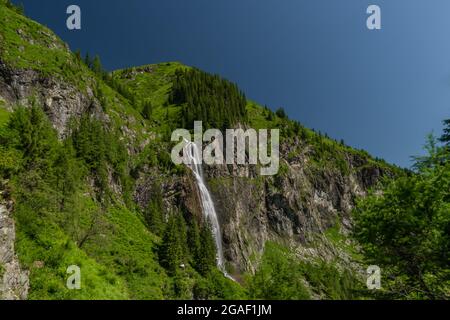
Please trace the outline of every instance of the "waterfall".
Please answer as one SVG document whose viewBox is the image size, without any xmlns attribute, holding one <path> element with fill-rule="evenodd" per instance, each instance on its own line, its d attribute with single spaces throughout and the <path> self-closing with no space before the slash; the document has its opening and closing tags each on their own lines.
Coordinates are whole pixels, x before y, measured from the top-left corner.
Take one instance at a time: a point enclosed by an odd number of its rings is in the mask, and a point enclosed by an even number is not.
<svg viewBox="0 0 450 320">
<path fill-rule="evenodd" d="M 192 142 L 186 141 L 186 145 L 183 149 L 183 156 L 187 157 L 185 163 L 188 163 L 189 168 L 191 169 L 195 176 L 200 195 L 202 208 L 204 217 L 211 223 L 212 231 L 214 237 L 217 253 L 217 266 L 223 273 L 227 277 L 234 280 L 226 271 L 222 244 L 222 238 L 220 226 L 214 204 L 209 191 L 204 181 L 202 165 L 202 158 L 200 154 L 198 146 Z"/>
</svg>

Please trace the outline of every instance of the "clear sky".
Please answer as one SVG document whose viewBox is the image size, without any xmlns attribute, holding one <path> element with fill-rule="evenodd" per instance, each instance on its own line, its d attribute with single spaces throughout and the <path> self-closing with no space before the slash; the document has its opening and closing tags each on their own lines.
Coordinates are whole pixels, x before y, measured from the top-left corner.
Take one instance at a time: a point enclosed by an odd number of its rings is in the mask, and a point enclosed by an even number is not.
<svg viewBox="0 0 450 320">
<path fill-rule="evenodd" d="M 403 166 L 410 166 L 410 156 L 420 154 L 426 134 L 434 130 L 437 135 L 441 133 L 441 120 L 450 117 L 450 1 L 446 0 L 192 0 L 14 0 L 24 3 L 27 15 L 52 29 L 73 48 L 100 55 L 104 66 L 110 70 L 138 65 L 168 61 L 179 61 L 222 76 L 238 84 L 250 98 L 273 109 L 283 106 L 291 118 L 298 120 L 308 127 L 317 129 L 352 146 L 365 149 L 374 155 Z M 82 31 L 69 31 L 66 27 L 66 7 L 71 4 L 80 5 L 82 12 Z M 369 31 L 366 27 L 366 9 L 371 4 L 380 5 L 382 12 L 382 31 Z"/>
</svg>

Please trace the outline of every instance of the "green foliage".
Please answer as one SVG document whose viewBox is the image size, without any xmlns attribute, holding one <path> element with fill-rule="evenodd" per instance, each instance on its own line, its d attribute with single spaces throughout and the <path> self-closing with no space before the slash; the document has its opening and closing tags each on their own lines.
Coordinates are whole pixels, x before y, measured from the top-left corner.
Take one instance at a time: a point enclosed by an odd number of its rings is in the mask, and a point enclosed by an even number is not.
<svg viewBox="0 0 450 320">
<path fill-rule="evenodd" d="M 324 299 L 339 300 L 352 300 L 359 299 L 364 297 L 363 286 L 361 281 L 355 277 L 354 272 L 344 268 L 342 270 L 338 268 L 336 263 L 331 263 L 322 261 L 318 261 L 314 263 L 303 262 L 301 265 L 301 269 L 305 279 L 311 287 L 311 290 Z"/>
<path fill-rule="evenodd" d="M 51 213 L 46 213 L 44 207 L 37 209 L 19 198 L 20 202 L 15 209 L 17 232 L 17 240 L 16 245 L 22 265 L 31 271 L 30 278 L 31 291 L 28 299 L 123 299 L 128 298 L 128 292 L 123 282 L 117 276 L 88 256 L 69 239 L 64 234 L 59 226 L 52 222 Z M 68 290 L 65 285 L 67 277 L 66 268 L 71 265 L 78 265 L 82 271 L 82 290 Z M 35 267 L 35 261 L 40 261 L 44 267 Z M 32 195 L 43 195 L 36 192 Z"/>
<path fill-rule="evenodd" d="M 398 178 L 385 188 L 382 195 L 374 194 L 360 201 L 355 212 L 355 236 L 360 242 L 364 250 L 365 256 L 368 261 L 381 267 L 383 274 L 383 292 L 387 297 L 413 299 L 441 299 L 450 297 L 450 262 L 449 258 L 450 246 L 450 163 L 442 160 L 442 149 L 434 147 L 427 148 L 430 154 L 427 158 L 420 158 L 420 163 L 415 166 L 419 168 L 418 174 Z"/>
<path fill-rule="evenodd" d="M 445 127 L 444 126 L 444 131 L 440 139 L 440 141 L 445 144 L 446 144 L 447 147 L 450 147 L 450 119 L 446 119 L 448 120 L 444 120 L 443 123 Z"/>
<path fill-rule="evenodd" d="M 205 277 L 197 278 L 192 291 L 194 299 L 203 300 L 207 299 L 212 300 L 222 299 L 229 300 L 233 300 L 244 299 L 248 298 L 246 290 L 242 286 L 235 282 L 223 276 L 223 274 L 216 268 L 210 271 Z"/>
<path fill-rule="evenodd" d="M 149 202 L 147 207 L 144 212 L 144 216 L 147 226 L 151 232 L 157 235 L 161 236 L 164 229 L 164 216 L 163 199 L 161 189 L 161 185 L 155 184 L 152 190 L 155 190 Z"/>
<path fill-rule="evenodd" d="M 204 221 L 201 227 L 199 237 L 201 246 L 196 249 L 195 269 L 202 275 L 207 275 L 213 269 L 216 267 L 216 259 L 217 255 L 215 243 L 212 233 L 211 227 L 209 221 Z"/>
<path fill-rule="evenodd" d="M 164 270 L 159 264 L 156 252 L 160 239 L 148 231 L 138 215 L 134 212 L 124 207 L 114 207 L 109 209 L 106 217 L 107 228 L 100 234 L 95 235 L 91 240 L 87 242 L 84 248 L 87 253 L 112 272 L 125 281 L 129 291 L 129 297 L 132 299 L 163 299 L 169 295 L 169 291 L 166 287 L 169 282 L 169 279 Z"/>
<path fill-rule="evenodd" d="M 72 195 L 82 188 L 82 181 L 86 174 L 86 170 L 79 159 L 77 159 L 75 151 L 70 141 L 65 141 L 62 146 L 58 149 L 54 164 L 55 185 L 54 186 L 58 191 L 59 201 L 60 210 L 64 210 L 67 203 L 72 204 L 73 200 Z"/>
<path fill-rule="evenodd" d="M 207 128 L 230 128 L 238 122 L 244 122 L 246 118 L 246 99 L 244 94 L 238 89 L 236 85 L 222 79 L 218 76 L 209 75 L 196 69 L 184 70 L 181 69 L 176 72 L 171 94 L 169 97 L 169 103 L 182 106 L 181 125 L 184 128 L 193 128 L 195 121 L 203 121 L 203 125 Z"/>
<path fill-rule="evenodd" d="M 200 236 L 200 230 L 197 221 L 193 216 L 188 222 L 187 237 L 187 244 L 189 249 L 190 255 L 190 263 L 198 270 L 196 271 L 200 270 L 197 267 L 197 263 L 201 254 L 202 246 L 202 244 Z"/>
<path fill-rule="evenodd" d="M 280 107 L 280 108 L 275 111 L 277 112 L 275 112 L 278 117 L 282 119 L 288 118 L 287 117 L 287 115 L 284 109 L 285 108 Z"/>
<path fill-rule="evenodd" d="M 433 134 L 429 134 L 427 137 L 427 140 L 424 146 L 424 148 L 427 153 L 425 156 L 415 156 L 411 158 L 414 160 L 413 169 L 418 172 L 423 172 L 431 170 L 446 163 L 446 162 L 450 160 L 450 154 L 448 146 L 440 146 L 437 140 Z M 440 141 L 445 142 L 444 137 Z"/>
<path fill-rule="evenodd" d="M 351 257 L 354 262 L 363 263 L 363 256 L 359 251 L 354 241 L 351 241 L 348 236 L 343 234 L 341 231 L 341 221 L 337 218 L 337 222 L 331 227 L 326 230 L 325 233 L 326 238 L 332 243 L 334 247 L 340 249 Z"/>
<path fill-rule="evenodd" d="M 249 286 L 249 296 L 256 299 L 285 300 L 303 300 L 311 298 L 309 291 L 306 287 L 303 278 L 303 274 L 300 272 L 299 263 L 287 250 L 275 244 L 268 242 L 266 246 L 260 265 L 253 278 L 251 278 Z"/>
<path fill-rule="evenodd" d="M 6 148 L 2 145 L 0 145 L 0 176 L 7 178 L 14 174 L 20 169 L 21 165 L 21 155 L 19 151 L 15 149 L 11 148 Z M 0 138 L 1 140 L 1 133 Z"/>
<path fill-rule="evenodd" d="M 16 201 L 15 214 L 17 233 L 17 240 L 16 247 L 21 261 L 25 267 L 31 270 L 30 281 L 33 289 L 30 295 L 30 299 L 88 299 L 93 297 L 109 299 L 119 299 L 127 297 L 127 292 L 122 282 L 118 278 L 85 254 L 64 231 L 64 226 L 71 217 L 71 211 L 64 206 L 65 201 L 70 202 L 81 177 L 72 170 L 78 165 L 71 165 L 60 156 L 68 150 L 57 139 L 56 134 L 45 115 L 40 108 L 34 106 L 28 109 L 19 108 L 12 114 L 7 125 L 7 131 L 2 131 L 0 139 L 5 142 L 3 147 L 21 156 L 19 166 L 12 176 L 12 195 Z M 83 284 L 84 290 L 76 291 L 68 290 L 65 286 L 66 268 L 74 264 L 80 266 L 84 273 Z M 38 268 L 34 267 L 36 261 L 40 261 L 43 266 Z"/>
<path fill-rule="evenodd" d="M 20 165 L 13 175 L 13 196 L 17 202 L 15 212 L 17 231 L 17 250 L 24 266 L 31 270 L 31 299 L 124 299 L 128 298 L 145 299 L 162 299 L 167 292 L 164 288 L 165 274 L 152 250 L 152 246 L 156 248 L 156 238 L 150 234 L 137 216 L 125 208 L 104 208 L 84 194 L 84 180 L 89 171 L 87 167 L 95 168 L 95 157 L 90 145 L 84 146 L 87 157 L 77 158 L 71 138 L 62 143 L 56 139 L 56 133 L 39 107 L 33 107 L 29 109 L 18 108 L 11 116 L 6 129 L 0 135 L 2 147 L 11 152 L 15 152 L 25 166 Z M 65 271 L 68 265 L 80 265 L 82 272 L 82 290 L 69 290 L 64 286 L 67 275 Z M 43 267 L 34 267 L 36 261 L 40 261 Z M 102 132 L 92 123 L 97 133 Z M 39 140 L 32 138 L 33 135 L 42 138 Z M 99 153 L 99 158 L 104 157 Z"/>
<path fill-rule="evenodd" d="M 294 254 L 287 249 L 275 243 L 267 242 L 265 249 L 260 265 L 254 276 L 248 279 L 249 293 L 249 297 L 256 299 L 293 300 L 300 300 L 311 299 L 313 295 L 318 296 L 324 299 L 355 299 L 359 298 L 361 287 L 360 281 L 353 276 L 352 272 L 346 269 L 340 270 L 333 264 L 319 260 L 315 262 L 307 262 L 299 260 Z"/>
<path fill-rule="evenodd" d="M 102 80 L 107 85 L 128 101 L 136 109 L 137 103 L 135 94 L 131 91 L 129 87 L 123 84 L 115 78 L 103 68 L 100 57 L 97 54 L 92 60 L 88 52 L 87 52 L 83 61 L 84 65 L 92 71 L 96 75 L 98 80 Z M 99 85 L 103 82 L 99 81 L 97 83 L 97 97 L 103 105 L 108 104 L 104 98 L 101 85 Z M 80 53 L 76 53 L 77 60 L 81 61 Z"/>
<path fill-rule="evenodd" d="M 102 125 L 99 121 L 92 119 L 88 116 L 84 116 L 81 120 L 79 127 L 73 132 L 72 137 L 74 147 L 78 157 L 82 158 L 86 164 L 88 169 L 97 177 L 97 185 L 104 192 L 108 187 L 108 156 L 112 153 L 110 147 L 110 142 L 112 142 Z"/>
<path fill-rule="evenodd" d="M 124 189 L 125 199 L 129 200 L 130 195 L 128 194 L 131 183 L 128 173 L 127 152 L 125 147 L 121 142 L 117 134 L 107 131 L 103 126 L 101 122 L 88 116 L 83 116 L 78 127 L 74 131 L 72 135 L 72 141 L 78 157 L 84 160 L 89 170 L 95 175 L 97 186 L 100 190 L 100 195 L 99 200 L 102 199 L 102 195 L 109 194 L 109 189 L 108 175 L 111 170 L 114 178 L 121 182 Z"/>
<path fill-rule="evenodd" d="M 146 101 L 145 101 L 143 106 L 142 109 L 142 115 L 145 119 L 150 120 L 152 115 L 152 111 L 153 109 L 152 104 L 150 100 Z"/>
<path fill-rule="evenodd" d="M 37 165 L 43 168 L 47 167 L 56 156 L 56 151 L 55 146 L 57 142 L 56 134 L 46 116 L 38 106 L 34 105 L 29 109 L 19 108 L 11 116 L 8 123 L 9 134 L 8 139 L 8 144 L 15 148 L 23 151 L 23 157 L 25 162 L 25 166 Z"/>
<path fill-rule="evenodd" d="M 189 299 L 193 297 L 195 299 L 240 299 L 246 296 L 245 290 L 238 284 L 225 277 L 216 267 L 216 250 L 214 241 L 209 224 L 204 222 L 200 228 L 193 216 L 187 226 L 183 217 L 181 214 L 172 214 L 169 218 L 158 253 L 161 264 L 172 278 L 172 288 L 174 297 L 185 299 Z M 194 269 L 192 269 L 189 263 L 193 265 Z"/>
<path fill-rule="evenodd" d="M 354 149 L 314 131 L 304 127 L 299 122 L 290 120 L 284 112 L 279 110 L 278 115 L 266 107 L 264 108 L 250 101 L 247 105 L 247 116 L 250 127 L 257 129 L 280 129 L 280 144 L 291 145 L 302 144 L 301 148 L 294 149 L 289 152 L 286 160 L 291 161 L 306 151 L 310 161 L 310 170 L 317 169 L 317 173 L 323 173 L 324 169 L 328 171 L 339 172 L 344 175 L 349 175 L 353 171 L 362 170 L 365 168 L 379 168 L 382 172 L 394 175 L 404 175 L 404 170 L 388 164 L 383 159 L 373 159 L 366 151 Z M 348 160 L 352 158 L 356 160 L 353 162 L 354 168 L 350 168 Z"/>
<path fill-rule="evenodd" d="M 69 51 L 65 44 L 49 29 L 27 18 L 21 14 L 21 10 L 18 10 L 13 7 L 2 6 L 0 12 L 0 21 L 2 21 L 0 29 L 0 56 L 3 62 L 9 66 L 19 69 L 34 70 L 40 73 L 44 77 L 52 76 L 58 79 L 63 79 L 84 91 L 87 85 L 90 81 L 89 73 L 84 65 L 78 61 L 73 53 Z"/>
<path fill-rule="evenodd" d="M 5 124 L 7 123 L 10 113 L 7 110 L 3 108 L 4 102 L 0 97 L 0 128 Z"/>
<path fill-rule="evenodd" d="M 13 4 L 10 0 L 5 0 L 4 3 L 6 6 L 8 8 L 12 10 L 18 14 L 22 15 L 24 14 L 24 10 L 23 3 L 21 3 L 18 5 Z"/>
<path fill-rule="evenodd" d="M 103 75 L 104 71 L 104 70 L 101 63 L 100 59 L 98 55 L 97 54 L 92 62 L 91 67 L 94 73 L 98 75 Z"/>
<path fill-rule="evenodd" d="M 16 201 L 17 251 L 24 267 L 31 271 L 30 299 L 161 299 L 165 298 L 236 299 L 248 297 L 246 290 L 238 283 L 226 278 L 216 267 L 216 249 L 208 222 L 200 225 L 190 216 L 188 227 L 182 214 L 165 212 L 161 193 L 154 192 L 143 212 L 136 210 L 131 198 L 134 180 L 150 169 L 162 179 L 185 173 L 185 167 L 174 165 L 170 158 L 170 133 L 177 126 L 191 127 L 194 120 L 203 120 L 206 127 L 228 128 L 243 121 L 255 128 L 281 128 L 283 142 L 290 142 L 297 138 L 312 146 L 312 161 L 318 167 L 336 167 L 344 173 L 346 156 L 357 152 L 342 146 L 337 148 L 335 142 L 288 119 L 284 111 L 273 112 L 246 101 L 245 97 L 234 84 L 175 62 L 138 67 L 109 73 L 104 70 L 99 57 L 82 59 L 80 51 L 74 54 L 48 29 L 18 14 L 18 10 L 9 5 L 0 9 L 0 58 L 8 67 L 36 71 L 40 77 L 61 80 L 85 93 L 91 90 L 109 120 L 107 124 L 88 115 L 75 119 L 68 138 L 61 142 L 41 108 L 31 100 L 29 109 L 19 108 L 11 115 L 3 109 L 4 101 L 0 99 L 0 176 L 10 179 L 12 198 Z M 261 267 L 251 284 L 252 298 L 307 298 L 314 294 L 330 298 L 351 298 L 353 279 L 340 276 L 327 264 L 304 264 L 283 249 L 274 248 L 269 245 Z M 73 264 L 82 268 L 82 290 L 70 291 L 65 287 L 66 267 Z M 292 150 L 290 159 L 295 160 L 298 150 Z M 282 164 L 281 172 L 287 173 L 288 165 Z M 356 153 L 365 159 L 369 156 L 361 151 Z M 152 189 L 161 191 L 159 184 Z M 267 277 L 269 286 L 264 288 Z M 169 222 L 163 221 L 168 214 Z"/>
</svg>

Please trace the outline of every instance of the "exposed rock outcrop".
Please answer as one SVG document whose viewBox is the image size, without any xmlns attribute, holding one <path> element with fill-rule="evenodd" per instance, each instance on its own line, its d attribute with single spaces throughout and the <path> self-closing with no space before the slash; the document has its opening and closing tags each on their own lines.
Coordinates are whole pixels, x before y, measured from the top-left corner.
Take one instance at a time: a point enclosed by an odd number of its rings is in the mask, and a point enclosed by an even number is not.
<svg viewBox="0 0 450 320">
<path fill-rule="evenodd" d="M 266 241 L 270 240 L 285 244 L 306 255 L 305 248 L 316 248 L 309 253 L 318 256 L 328 256 L 331 260 L 336 251 L 331 247 L 323 233 L 339 221 L 341 228 L 340 233 L 347 234 L 351 227 L 351 212 L 354 207 L 356 198 L 365 195 L 369 188 L 374 187 L 382 176 L 391 174 L 370 163 L 368 159 L 351 153 L 347 154 L 346 164 L 349 169 L 347 173 L 335 168 L 319 167 L 312 163 L 311 156 L 307 152 L 296 158 L 288 159 L 289 150 L 296 147 L 306 150 L 311 147 L 296 139 L 293 144 L 280 146 L 280 156 L 286 172 L 272 177 L 263 177 L 256 174 L 257 170 L 250 166 L 220 166 L 205 168 L 221 222 L 226 257 L 235 273 L 253 272 L 257 266 L 257 262 L 263 251 Z"/>
<path fill-rule="evenodd" d="M 257 168 L 250 166 L 227 165 L 219 166 L 204 166 L 207 183 L 213 197 L 220 221 L 226 259 L 231 272 L 236 275 L 246 272 L 254 272 L 267 241 L 274 241 L 291 247 L 302 257 L 307 259 L 311 256 L 319 257 L 323 259 L 333 259 L 342 254 L 326 239 L 325 232 L 339 221 L 341 234 L 347 234 L 351 227 L 351 212 L 354 207 L 356 198 L 365 195 L 370 187 L 374 187 L 382 176 L 390 174 L 381 169 L 362 156 L 350 153 L 346 155 L 347 173 L 334 168 L 320 167 L 312 163 L 311 147 L 299 140 L 289 147 L 281 146 L 280 151 L 281 161 L 286 171 L 282 174 L 270 177 L 259 176 Z M 165 179 L 153 172 L 145 172 L 137 183 L 135 198 L 140 207 L 145 207 L 155 192 L 154 180 L 164 180 L 158 188 L 162 189 L 166 208 L 187 212 L 196 217 L 201 217 L 201 208 L 199 194 L 189 170 L 184 177 L 173 176 L 169 179 Z M 296 147 L 302 148 L 306 151 L 297 157 L 288 160 L 289 149 Z M 338 257 L 345 260 L 349 257 Z"/>
<path fill-rule="evenodd" d="M 368 159 L 350 153 L 346 155 L 346 165 L 349 169 L 348 173 L 325 167 L 320 168 L 312 164 L 312 146 L 297 138 L 287 144 L 281 144 L 280 149 L 281 163 L 286 168 L 283 174 L 272 177 L 261 177 L 254 166 L 217 166 L 204 168 L 207 182 L 215 202 L 222 229 L 225 253 L 225 257 L 234 273 L 253 272 L 257 266 L 257 262 L 268 239 L 301 249 L 309 246 L 317 239 L 316 234 L 322 234 L 338 220 L 342 222 L 343 232 L 347 232 L 351 226 L 350 212 L 353 208 L 356 197 L 363 195 L 385 174 L 379 167 L 367 164 Z M 79 118 L 84 114 L 90 114 L 106 123 L 110 122 L 108 116 L 103 110 L 89 85 L 83 90 L 59 77 L 46 76 L 36 71 L 10 68 L 0 60 L 0 98 L 6 102 L 7 107 L 11 109 L 14 104 L 29 104 L 30 97 L 37 99 L 44 109 L 61 138 L 66 136 L 70 118 Z M 198 192 L 194 179 L 188 169 L 184 176 L 168 175 L 161 172 L 156 168 L 148 168 L 140 172 L 135 188 L 135 200 L 144 209 L 156 192 L 162 192 L 165 210 L 173 212 L 184 212 L 200 218 L 202 215 Z M 17 271 L 15 278 L 7 281 L 17 283 L 23 283 L 23 273 L 18 272 L 19 266 L 10 261 L 10 268 Z M 137 133 L 127 126 L 122 126 L 121 131 L 128 140 L 136 140 Z M 110 177 L 109 181 L 115 193 L 120 194 L 121 190 L 118 182 Z M 129 153 L 134 154 L 140 151 L 130 148 Z M 132 124 L 135 120 L 131 118 L 124 122 Z M 6 216 L 9 211 L 4 209 L 2 214 Z M 7 229 L 11 238 L 10 225 Z"/>
<path fill-rule="evenodd" d="M 64 137 L 69 124 L 69 120 L 73 118 L 77 119 L 82 115 L 86 113 L 92 114 L 99 119 L 105 119 L 106 115 L 104 114 L 100 105 L 94 96 L 92 89 L 88 86 L 85 92 L 71 84 L 57 77 L 46 76 L 39 72 L 33 70 L 13 69 L 8 66 L 0 60 L 0 98 L 5 101 L 7 106 L 11 109 L 14 104 L 29 105 L 29 99 L 36 99 L 43 108 L 57 131 L 60 137 Z"/>
</svg>

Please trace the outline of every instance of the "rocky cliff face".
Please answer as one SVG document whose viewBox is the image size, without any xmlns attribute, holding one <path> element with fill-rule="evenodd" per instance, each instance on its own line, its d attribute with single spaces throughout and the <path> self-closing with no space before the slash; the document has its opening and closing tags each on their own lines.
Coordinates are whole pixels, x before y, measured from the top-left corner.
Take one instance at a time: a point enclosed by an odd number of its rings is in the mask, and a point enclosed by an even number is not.
<svg viewBox="0 0 450 320">
<path fill-rule="evenodd" d="M 328 240 L 325 234 L 328 229 L 338 225 L 340 233 L 344 236 L 351 230 L 351 211 L 354 207 L 356 198 L 365 195 L 369 188 L 375 187 L 380 178 L 392 173 L 373 164 L 366 158 L 357 154 L 349 153 L 345 155 L 349 170 L 345 172 L 336 169 L 321 167 L 313 163 L 311 146 L 296 138 L 294 143 L 290 142 L 282 144 L 280 153 L 283 171 L 280 175 L 266 177 L 260 176 L 254 166 L 239 166 L 235 165 L 221 166 L 203 166 L 208 186 L 212 194 L 219 217 L 223 236 L 225 255 L 230 270 L 236 277 L 245 272 L 254 272 L 267 241 L 274 241 L 290 247 L 299 253 L 300 258 L 308 259 L 312 256 L 331 260 L 338 258 L 349 261 L 350 257 Z M 195 180 L 187 170 L 183 177 L 172 177 L 159 186 L 163 191 L 165 207 L 184 212 L 200 218 L 202 213 L 199 195 Z M 146 173 L 138 180 L 135 194 L 137 202 L 144 208 L 155 192 L 153 181 L 162 179 L 156 172 Z M 296 157 L 289 157 L 290 150 L 299 148 L 304 151 Z"/>
<path fill-rule="evenodd" d="M 258 258 L 262 253 L 266 240 L 274 241 L 288 245 L 299 252 L 303 252 L 303 258 L 307 258 L 307 252 L 333 259 L 333 252 L 321 250 L 317 251 L 320 246 L 318 242 L 327 242 L 325 233 L 329 228 L 339 224 L 341 234 L 347 234 L 351 227 L 351 212 L 357 197 L 362 196 L 385 174 L 380 168 L 368 166 L 363 169 L 359 169 L 367 163 L 367 159 L 349 154 L 347 159 L 350 170 L 345 174 L 337 170 L 322 168 L 312 165 L 307 152 L 294 159 L 288 160 L 289 149 L 299 146 L 305 150 L 309 147 L 299 140 L 294 144 L 282 145 L 281 159 L 286 171 L 275 177 L 259 177 L 252 168 L 237 168 L 224 167 L 207 169 L 210 188 L 212 190 L 221 221 L 225 246 L 225 255 L 236 273 L 255 270 Z M 314 250 L 305 251 L 306 247 Z"/>
<path fill-rule="evenodd" d="M 231 273 L 237 275 L 255 270 L 266 242 L 270 240 L 282 243 L 295 249 L 303 259 L 311 255 L 330 259 L 341 254 L 325 236 L 326 230 L 338 223 L 341 234 L 346 234 L 351 227 L 350 213 L 358 196 L 362 196 L 383 176 L 391 173 L 368 157 L 355 152 L 339 150 L 345 170 L 326 165 L 338 161 L 331 156 L 325 164 L 317 160 L 316 154 L 320 152 L 312 142 L 296 136 L 281 144 L 281 162 L 280 174 L 272 177 L 258 176 L 258 170 L 251 166 L 226 166 L 204 167 L 207 184 L 213 196 L 220 220 L 224 243 L 225 255 Z M 155 136 L 161 136 L 162 118 L 146 122 L 124 97 L 105 84 L 80 61 L 52 34 L 28 21 L 22 27 L 28 26 L 31 30 L 11 30 L 10 36 L 23 42 L 22 54 L 28 47 L 44 51 L 40 61 L 29 59 L 27 67 L 14 66 L 14 60 L 8 61 L 4 57 L 16 49 L 13 43 L 0 42 L 0 105 L 12 110 L 16 104 L 29 105 L 35 100 L 45 111 L 62 140 L 66 135 L 70 120 L 89 114 L 102 121 L 107 126 L 117 126 L 127 144 L 131 163 L 144 148 L 155 141 Z M 156 193 L 162 192 L 165 212 L 182 212 L 200 219 L 202 212 L 197 186 L 191 172 L 187 170 L 182 174 L 175 174 L 162 170 L 160 164 L 146 165 L 135 172 L 134 199 L 141 208 L 145 208 Z M 27 274 L 21 270 L 14 249 L 14 221 L 12 215 L 12 204 L 3 200 L 0 204 L 0 265 L 3 277 L 0 295 L 6 298 L 25 298 L 28 289 Z M 139 68 L 124 72 L 125 83 L 144 101 L 150 97 L 159 114 L 169 114 L 167 96 L 172 84 L 173 73 L 176 67 L 169 64 Z M 111 188 L 120 199 L 122 189 L 117 181 L 110 178 Z M 168 153 L 167 148 L 154 149 L 156 153 Z M 97 92 L 99 83 L 108 97 Z M 56 74 L 43 69 L 44 64 L 49 70 L 57 70 Z M 46 59 L 48 54 L 53 54 L 55 59 Z"/>
<path fill-rule="evenodd" d="M 20 265 L 19 260 L 14 248 L 15 236 L 15 225 L 13 217 L 13 203 L 11 200 L 7 200 L 7 194 L 3 189 L 0 193 L 0 300 L 9 300 L 26 299 L 28 294 L 29 284 L 28 272 L 23 270 Z"/>
</svg>

